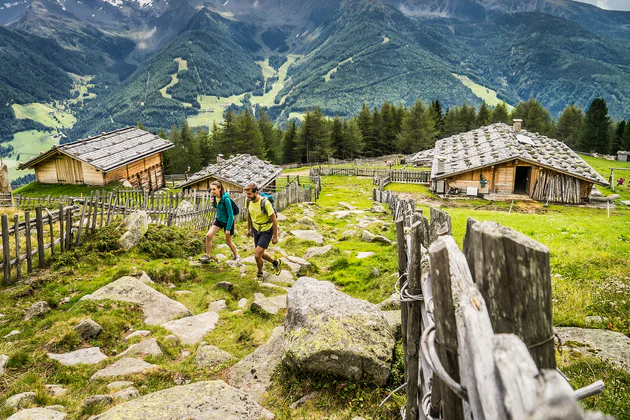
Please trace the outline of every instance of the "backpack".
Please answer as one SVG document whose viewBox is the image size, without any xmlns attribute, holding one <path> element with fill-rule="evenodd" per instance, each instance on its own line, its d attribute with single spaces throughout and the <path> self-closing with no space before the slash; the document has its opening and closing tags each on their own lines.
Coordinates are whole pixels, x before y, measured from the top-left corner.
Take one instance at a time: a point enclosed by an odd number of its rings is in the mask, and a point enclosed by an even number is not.
<svg viewBox="0 0 630 420">
<path fill-rule="evenodd" d="M 270 194 L 259 191 L 259 193 L 261 197 L 261 203 L 260 201 L 261 208 L 261 212 L 266 215 L 269 216 L 271 215 L 267 214 L 266 207 L 266 202 L 269 201 L 272 205 L 274 212 L 277 216 L 277 212 L 275 208 L 275 198 Z"/>
<path fill-rule="evenodd" d="M 236 203 L 230 198 L 229 201 L 230 201 L 232 206 L 233 214 L 235 216 L 239 214 L 240 210 Z"/>
</svg>

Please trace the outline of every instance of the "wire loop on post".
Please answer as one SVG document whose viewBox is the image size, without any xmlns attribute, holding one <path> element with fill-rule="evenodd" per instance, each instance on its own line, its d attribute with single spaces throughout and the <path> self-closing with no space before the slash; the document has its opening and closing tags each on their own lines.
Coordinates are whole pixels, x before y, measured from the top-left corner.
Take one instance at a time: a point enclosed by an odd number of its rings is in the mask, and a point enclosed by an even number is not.
<svg viewBox="0 0 630 420">
<path fill-rule="evenodd" d="M 421 338 L 421 350 L 423 355 L 431 367 L 433 371 L 444 383 L 451 390 L 460 398 L 468 403 L 468 396 L 466 388 L 452 379 L 441 363 L 435 349 L 435 326 L 433 325 L 425 329 Z"/>
</svg>

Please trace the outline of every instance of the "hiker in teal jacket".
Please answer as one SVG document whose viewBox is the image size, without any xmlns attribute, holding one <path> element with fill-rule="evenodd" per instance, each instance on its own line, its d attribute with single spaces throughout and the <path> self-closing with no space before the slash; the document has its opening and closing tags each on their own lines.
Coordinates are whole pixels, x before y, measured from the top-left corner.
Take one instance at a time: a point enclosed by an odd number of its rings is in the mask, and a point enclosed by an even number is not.
<svg viewBox="0 0 630 420">
<path fill-rule="evenodd" d="M 219 230 L 223 229 L 226 236 L 226 243 L 232 251 L 234 260 L 240 260 L 237 249 L 232 241 L 232 237 L 234 234 L 234 213 L 229 193 L 225 192 L 221 181 L 215 181 L 211 183 L 210 190 L 213 197 L 213 204 L 216 210 L 216 216 L 214 221 L 206 236 L 206 254 L 199 259 L 202 263 L 207 263 L 214 257 L 211 257 L 212 241 L 214 236 Z"/>
</svg>

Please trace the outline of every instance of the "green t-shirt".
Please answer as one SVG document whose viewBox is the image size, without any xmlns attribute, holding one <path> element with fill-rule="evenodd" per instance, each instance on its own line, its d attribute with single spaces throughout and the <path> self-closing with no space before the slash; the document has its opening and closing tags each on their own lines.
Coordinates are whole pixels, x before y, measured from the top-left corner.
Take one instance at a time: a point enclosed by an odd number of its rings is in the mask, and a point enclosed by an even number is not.
<svg viewBox="0 0 630 420">
<path fill-rule="evenodd" d="M 272 223 L 271 219 L 269 215 L 274 214 L 273 206 L 269 200 L 266 200 L 265 207 L 267 214 L 263 214 L 261 207 L 260 198 L 258 201 L 250 201 L 248 204 L 248 212 L 251 218 L 253 225 L 254 229 L 260 232 L 263 231 L 267 231 L 272 228 Z"/>
</svg>

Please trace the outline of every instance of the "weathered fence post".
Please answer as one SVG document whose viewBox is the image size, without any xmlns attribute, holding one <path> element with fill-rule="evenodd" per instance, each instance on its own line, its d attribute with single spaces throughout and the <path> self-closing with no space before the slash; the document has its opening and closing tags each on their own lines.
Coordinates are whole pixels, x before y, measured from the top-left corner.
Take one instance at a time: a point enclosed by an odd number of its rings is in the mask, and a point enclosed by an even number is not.
<svg viewBox="0 0 630 420">
<path fill-rule="evenodd" d="M 430 232 L 429 243 L 435 242 L 439 236 L 450 235 L 452 234 L 452 227 L 450 215 L 444 211 L 431 207 L 430 212 Z"/>
<path fill-rule="evenodd" d="M 493 328 L 495 333 L 513 333 L 519 336 L 526 344 L 538 368 L 556 369 L 554 352 L 552 308 L 549 251 L 547 247 L 522 234 L 493 222 L 469 223 L 470 231 L 467 235 L 465 254 L 472 257 L 467 260 L 472 276 L 487 304 Z"/>
<path fill-rule="evenodd" d="M 20 249 L 19 234 L 19 217 L 16 213 L 14 216 L 14 230 L 16 254 L 16 278 L 20 278 L 22 273 L 21 270 Z"/>
<path fill-rule="evenodd" d="M 31 253 L 32 251 L 31 242 L 30 215 L 30 211 L 25 211 L 25 236 L 26 248 L 27 268 L 27 272 L 30 273 L 32 272 L 32 257 Z"/>
<path fill-rule="evenodd" d="M 11 283 L 11 262 L 10 247 L 9 230 L 8 215 L 2 215 L 1 219 L 2 235 L 3 257 L 3 262 L 4 274 L 3 285 L 6 286 Z"/>
<path fill-rule="evenodd" d="M 41 205 L 36 208 L 36 228 L 38 245 L 38 249 L 39 267 L 42 268 L 45 266 L 44 243 L 43 222 L 42 209 Z"/>
<path fill-rule="evenodd" d="M 395 220 L 397 244 L 398 264 L 399 282 L 398 280 L 399 290 L 407 281 L 407 255 L 406 242 L 404 230 L 404 223 L 402 219 Z M 407 305 L 401 302 L 401 324 L 403 351 L 405 355 L 407 352 L 407 337 L 406 333 L 407 329 Z M 407 382 L 407 364 L 404 362 L 405 374 L 405 382 Z"/>
</svg>

